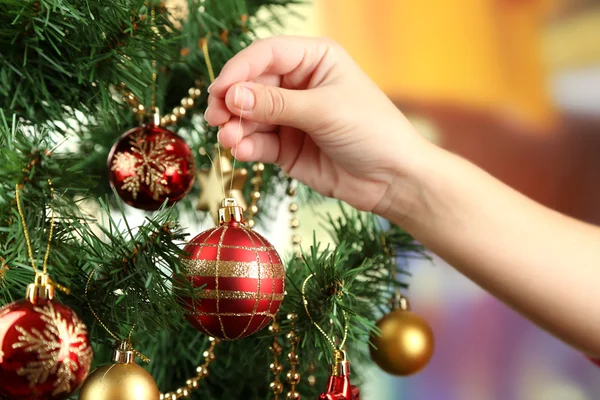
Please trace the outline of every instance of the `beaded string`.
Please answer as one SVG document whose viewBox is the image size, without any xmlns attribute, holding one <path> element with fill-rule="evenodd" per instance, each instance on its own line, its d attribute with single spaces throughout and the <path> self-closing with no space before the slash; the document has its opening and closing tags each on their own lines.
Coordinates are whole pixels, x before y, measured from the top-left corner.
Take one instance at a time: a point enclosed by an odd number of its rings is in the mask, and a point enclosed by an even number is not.
<svg viewBox="0 0 600 400">
<path fill-rule="evenodd" d="M 36 275 L 41 273 L 36 266 L 35 260 L 33 256 L 33 252 L 30 238 L 24 214 L 21 203 L 20 196 L 19 184 L 16 185 L 15 195 L 19 214 L 22 224 L 29 256 L 32 268 Z M 48 238 L 46 249 L 46 252 L 43 263 L 43 270 L 42 272 L 45 276 L 47 273 L 47 264 L 49 256 L 51 245 L 52 238 L 54 229 L 55 217 L 54 209 L 52 209 L 51 214 L 50 228 Z M 54 190 L 50 180 L 48 180 L 50 187 L 52 200 L 54 197 Z"/>
<path fill-rule="evenodd" d="M 41 272 L 37 269 L 34 256 L 29 233 L 21 202 L 19 184 L 17 183 L 15 187 L 15 197 L 17 204 L 17 208 L 23 228 L 24 235 L 26 240 L 26 244 L 32 268 L 36 276 L 42 275 L 47 277 L 47 267 L 55 225 L 55 215 L 54 208 L 51 209 L 51 215 L 48 239 L 46 247 L 46 251 L 43 262 L 42 270 Z M 69 289 L 53 281 L 48 276 L 48 282 L 66 294 L 70 293 Z M 51 199 L 54 199 L 54 189 L 51 180 L 49 178 L 48 181 L 51 193 Z"/>
<path fill-rule="evenodd" d="M 88 296 L 89 288 L 91 281 L 97 270 L 100 266 L 97 266 L 89 275 L 87 281 L 85 289 L 85 294 L 86 300 L 88 307 L 96 319 L 99 323 L 108 333 L 112 337 L 118 342 L 122 342 L 124 341 L 111 331 L 104 323 L 98 315 L 92 306 Z M 128 340 L 126 342 L 128 346 L 128 350 L 132 351 L 145 362 L 149 364 L 150 359 L 132 347 L 131 342 L 131 336 L 136 324 L 134 324 L 131 329 L 128 336 Z"/>
<path fill-rule="evenodd" d="M 308 301 L 305 294 L 306 290 L 306 286 L 310 279 L 316 275 L 313 273 L 307 277 L 303 283 L 302 288 L 302 295 L 305 311 L 309 318 L 313 324 L 326 339 L 333 349 L 334 353 L 338 352 L 339 350 L 343 348 L 347 340 L 349 328 L 347 315 L 345 310 L 341 310 L 344 318 L 344 335 L 341 344 L 337 347 L 334 340 L 327 335 L 323 328 L 320 327 L 312 317 L 309 311 L 308 305 Z"/>
</svg>

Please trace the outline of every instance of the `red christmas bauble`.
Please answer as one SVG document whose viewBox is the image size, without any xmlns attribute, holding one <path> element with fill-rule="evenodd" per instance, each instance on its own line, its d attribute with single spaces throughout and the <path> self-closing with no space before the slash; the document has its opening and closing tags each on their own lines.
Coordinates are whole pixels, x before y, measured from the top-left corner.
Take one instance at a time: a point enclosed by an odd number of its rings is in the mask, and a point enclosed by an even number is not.
<svg viewBox="0 0 600 400">
<path fill-rule="evenodd" d="M 326 392 L 319 395 L 318 400 L 360 400 L 360 391 L 357 386 L 351 385 L 349 389 L 350 390 L 340 391 L 335 390 L 331 392 Z M 329 378 L 332 379 L 336 382 L 330 383 L 330 384 L 339 386 L 344 385 L 340 378 Z"/>
<path fill-rule="evenodd" d="M 84 381 L 91 367 L 93 352 L 88 340 L 86 327 L 71 308 L 49 300 L 38 301 L 34 304 L 26 299 L 5 306 L 0 309 L 0 397 L 15 400 L 30 400 L 39 399 L 50 400 L 65 399 L 77 390 Z"/>
<path fill-rule="evenodd" d="M 183 250 L 192 255 L 184 260 L 187 278 L 194 287 L 205 287 L 198 295 L 199 300 L 184 298 L 185 305 L 190 312 L 188 319 L 197 329 L 211 336 L 226 340 L 240 339 L 252 335 L 269 325 L 283 301 L 285 290 L 285 269 L 275 248 L 262 236 L 246 227 L 243 221 L 243 213 L 232 198 L 224 201 L 235 206 L 221 209 L 221 222 L 219 226 L 201 233 L 190 241 Z"/>
<path fill-rule="evenodd" d="M 195 176 L 195 160 L 189 147 L 184 140 L 175 133 L 154 124 L 147 124 L 130 130 L 121 136 L 112 148 L 108 158 L 109 181 L 112 186 L 126 203 L 136 208 L 151 211 L 157 210 L 168 199 L 169 206 L 182 199 L 191 189 Z"/>
<path fill-rule="evenodd" d="M 317 400 L 360 400 L 360 391 L 358 387 L 351 384 L 349 377 L 350 375 L 350 363 L 346 359 L 345 353 L 340 352 L 336 354 L 336 368 L 331 368 L 331 372 L 327 385 L 326 391 L 319 396 Z"/>
<path fill-rule="evenodd" d="M 588 359 L 593 363 L 599 367 L 600 367 L 600 359 L 595 358 L 588 356 Z"/>
</svg>

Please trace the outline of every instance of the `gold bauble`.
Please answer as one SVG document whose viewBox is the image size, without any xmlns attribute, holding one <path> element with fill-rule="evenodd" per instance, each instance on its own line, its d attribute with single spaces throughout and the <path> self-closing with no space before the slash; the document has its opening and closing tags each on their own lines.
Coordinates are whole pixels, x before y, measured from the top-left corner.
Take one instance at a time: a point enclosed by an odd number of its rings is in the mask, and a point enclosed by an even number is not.
<svg viewBox="0 0 600 400">
<path fill-rule="evenodd" d="M 372 344 L 370 348 L 373 361 L 383 370 L 390 374 L 398 376 L 406 376 L 414 374 L 423 369 L 429 363 L 434 351 L 434 338 L 432 330 L 428 323 L 417 314 L 402 308 L 393 310 L 378 321 L 376 325 L 380 330 L 379 334 L 373 334 L 370 339 Z"/>
<path fill-rule="evenodd" d="M 143 368 L 135 363 L 134 359 L 135 355 L 129 354 L 122 358 L 114 364 L 101 367 L 97 369 L 88 377 L 83 385 L 79 395 L 79 400 L 159 400 L 160 396 L 159 390 L 152 376 Z"/>
</svg>

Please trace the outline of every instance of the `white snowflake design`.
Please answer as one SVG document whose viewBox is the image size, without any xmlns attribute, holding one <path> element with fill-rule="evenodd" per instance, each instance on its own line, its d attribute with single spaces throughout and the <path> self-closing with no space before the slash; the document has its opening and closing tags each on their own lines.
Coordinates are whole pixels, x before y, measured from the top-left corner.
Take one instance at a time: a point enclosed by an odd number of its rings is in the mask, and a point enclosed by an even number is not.
<svg viewBox="0 0 600 400">
<path fill-rule="evenodd" d="M 160 134 L 154 141 L 150 142 L 144 140 L 142 131 L 131 135 L 129 142 L 131 146 L 131 153 L 118 152 L 114 157 L 111 169 L 112 171 L 119 170 L 133 172 L 133 174 L 124 180 L 121 189 L 130 192 L 136 200 L 142 184 L 147 185 L 155 201 L 162 195 L 171 193 L 168 187 L 168 182 L 163 177 L 164 172 L 168 171 L 176 173 L 181 173 L 180 164 L 182 159 L 175 156 L 167 154 L 167 147 L 176 140 L 171 138 L 164 134 Z"/>
<path fill-rule="evenodd" d="M 64 319 L 62 315 L 55 309 L 51 302 L 41 307 L 34 307 L 34 311 L 41 314 L 41 319 L 47 324 L 41 332 L 33 327 L 30 332 L 19 326 L 15 328 L 19 333 L 18 342 L 12 345 L 14 349 L 22 348 L 27 352 L 37 353 L 38 361 L 31 361 L 17 371 L 18 375 L 26 377 L 31 388 L 38 384 L 45 383 L 50 375 L 56 375 L 52 396 L 62 393 L 70 393 L 74 388 L 72 381 L 76 378 L 74 374 L 79 368 L 90 364 L 93 355 L 91 347 L 83 339 L 87 334 L 87 327 L 73 314 L 73 323 Z M 71 353 L 75 353 L 78 363 L 71 358 Z"/>
</svg>

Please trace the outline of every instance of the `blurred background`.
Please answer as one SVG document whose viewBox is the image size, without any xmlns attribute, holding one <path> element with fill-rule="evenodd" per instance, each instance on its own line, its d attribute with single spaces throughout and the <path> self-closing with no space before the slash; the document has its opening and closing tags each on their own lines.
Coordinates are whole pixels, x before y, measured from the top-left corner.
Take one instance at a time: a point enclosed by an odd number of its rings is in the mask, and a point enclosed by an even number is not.
<svg viewBox="0 0 600 400">
<path fill-rule="evenodd" d="M 476 163 L 507 183 L 540 202 L 575 217 L 595 223 L 600 221 L 600 1 L 579 0 L 313 0 L 308 4 L 298 5 L 285 19 L 285 28 L 275 33 L 330 37 L 340 42 L 375 81 L 430 139 Z M 408 294 L 414 309 L 430 321 L 437 338 L 436 353 L 430 365 L 418 375 L 400 380 L 371 369 L 367 371 L 370 383 L 363 392 L 363 399 L 458 400 L 600 400 L 600 370 L 578 353 L 537 328 L 491 297 L 439 259 L 432 264 L 428 262 L 409 266 L 414 274 Z M 308 209 L 301 219 L 305 239 L 320 227 Z"/>
</svg>

